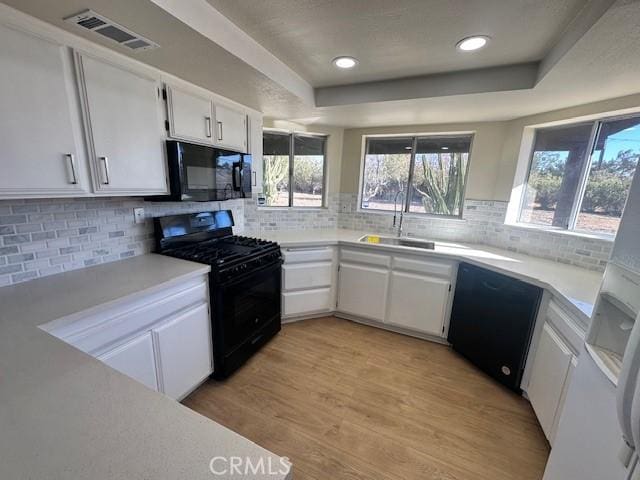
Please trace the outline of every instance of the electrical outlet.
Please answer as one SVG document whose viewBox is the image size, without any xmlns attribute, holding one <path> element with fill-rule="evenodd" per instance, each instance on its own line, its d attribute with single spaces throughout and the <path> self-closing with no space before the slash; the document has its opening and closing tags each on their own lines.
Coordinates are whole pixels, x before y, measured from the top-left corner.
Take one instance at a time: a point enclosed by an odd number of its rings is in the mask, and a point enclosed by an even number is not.
<svg viewBox="0 0 640 480">
<path fill-rule="evenodd" d="M 136 224 L 141 224 L 145 222 L 145 215 L 144 208 L 135 208 L 133 209 L 134 215 L 134 220 Z"/>
</svg>

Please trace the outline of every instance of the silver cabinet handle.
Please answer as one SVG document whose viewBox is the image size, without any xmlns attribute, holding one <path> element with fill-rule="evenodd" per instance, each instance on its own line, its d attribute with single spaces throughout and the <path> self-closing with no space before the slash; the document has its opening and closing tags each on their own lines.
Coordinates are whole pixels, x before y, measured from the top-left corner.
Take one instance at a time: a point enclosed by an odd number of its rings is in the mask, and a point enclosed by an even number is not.
<svg viewBox="0 0 640 480">
<path fill-rule="evenodd" d="M 104 179 L 103 184 L 107 185 L 110 183 L 109 172 L 109 168 L 108 157 L 104 156 L 98 158 L 103 162 L 104 166 Z"/>
<path fill-rule="evenodd" d="M 72 154 L 65 154 L 65 156 L 68 160 L 71 172 L 71 176 L 72 178 L 70 182 L 70 184 L 76 185 L 78 183 L 75 166 L 75 162 L 74 155 Z"/>
<path fill-rule="evenodd" d="M 257 173 L 254 171 L 252 171 L 252 186 L 257 186 Z"/>
<path fill-rule="evenodd" d="M 207 138 L 211 138 L 212 134 L 211 121 L 211 117 L 209 116 L 205 116 L 205 127 L 206 131 L 205 134 Z"/>
<path fill-rule="evenodd" d="M 221 141 L 223 140 L 223 123 L 220 121 L 217 122 L 218 126 L 218 140 Z"/>
</svg>

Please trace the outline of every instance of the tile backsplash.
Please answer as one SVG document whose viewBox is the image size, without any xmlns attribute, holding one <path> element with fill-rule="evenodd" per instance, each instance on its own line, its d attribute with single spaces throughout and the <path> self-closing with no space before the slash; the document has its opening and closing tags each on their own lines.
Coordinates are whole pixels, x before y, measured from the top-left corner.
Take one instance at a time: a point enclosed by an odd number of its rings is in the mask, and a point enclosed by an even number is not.
<svg viewBox="0 0 640 480">
<path fill-rule="evenodd" d="M 137 198 L 104 198 L 16 200 L 0 200 L 0 286 L 7 285 L 57 273 L 147 253 L 153 250 L 153 228 L 152 217 L 224 208 L 232 210 L 236 225 L 235 232 L 250 231 L 258 235 L 262 231 L 332 228 L 342 228 L 385 233 L 393 233 L 390 214 L 357 211 L 357 199 L 355 194 L 334 194 L 329 197 L 327 209 L 270 209 L 258 208 L 254 199 L 201 203 L 165 203 L 147 202 Z M 602 271 L 611 251 L 613 242 L 504 225 L 507 202 L 469 200 L 464 204 L 463 219 L 405 216 L 403 233 L 434 239 L 486 244 L 595 270 Z M 146 222 L 139 224 L 134 223 L 133 208 L 144 207 Z"/>
<path fill-rule="evenodd" d="M 582 237 L 559 232 L 554 232 L 508 225 L 504 223 L 508 202 L 473 200 L 465 200 L 462 219 L 412 215 L 404 216 L 403 233 L 440 240 L 461 241 L 469 243 L 480 243 L 597 271 L 603 271 L 612 249 L 613 242 L 603 239 Z M 353 194 L 342 194 L 340 200 L 339 228 L 353 229 L 383 233 L 394 233 L 390 214 L 357 211 L 357 196 Z"/>
<path fill-rule="evenodd" d="M 232 210 L 237 226 L 236 232 L 242 232 L 244 225 L 244 205 L 242 200 L 202 203 L 163 203 L 147 202 L 137 198 L 118 198 L 53 199 L 39 200 L 12 200 L 0 201 L 0 286 L 11 284 L 66 271 L 121 259 L 150 252 L 154 245 L 152 217 L 174 214 L 219 209 L 220 205 Z M 133 208 L 144 207 L 146 220 L 141 224 L 134 223 Z"/>
</svg>

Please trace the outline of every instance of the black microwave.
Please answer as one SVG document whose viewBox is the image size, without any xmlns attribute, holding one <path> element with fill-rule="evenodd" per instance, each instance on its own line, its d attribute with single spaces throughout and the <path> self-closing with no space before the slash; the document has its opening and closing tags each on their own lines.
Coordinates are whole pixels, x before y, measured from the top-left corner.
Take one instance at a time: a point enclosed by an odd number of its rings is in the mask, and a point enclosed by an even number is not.
<svg viewBox="0 0 640 480">
<path fill-rule="evenodd" d="M 170 192 L 168 195 L 148 197 L 148 200 L 161 201 L 220 201 L 237 198 L 251 197 L 251 155 L 219 149 L 213 147 L 170 140 L 166 144 Z"/>
</svg>

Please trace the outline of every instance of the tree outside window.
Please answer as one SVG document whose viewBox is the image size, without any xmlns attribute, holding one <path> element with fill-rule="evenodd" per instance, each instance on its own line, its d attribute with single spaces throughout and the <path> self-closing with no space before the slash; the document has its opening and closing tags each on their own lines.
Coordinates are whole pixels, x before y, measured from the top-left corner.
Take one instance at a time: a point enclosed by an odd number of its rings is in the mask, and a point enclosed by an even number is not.
<svg viewBox="0 0 640 480">
<path fill-rule="evenodd" d="M 302 134 L 289 134 L 277 132 L 265 132 L 263 138 L 264 178 L 263 189 L 267 206 L 302 207 L 320 207 L 324 206 L 325 164 L 326 137 L 322 136 Z"/>
<path fill-rule="evenodd" d="M 375 138 L 367 139 L 361 195 L 361 208 L 373 210 L 394 210 L 394 200 L 398 200 L 399 208 L 407 212 L 449 216 L 461 216 L 472 135 L 444 135 L 442 136 Z"/>
<path fill-rule="evenodd" d="M 519 217 L 519 222 L 556 228 L 613 235 L 617 232 L 626 200 L 640 156 L 640 117 L 627 117 L 537 130 L 533 148 L 531 162 Z"/>
</svg>

